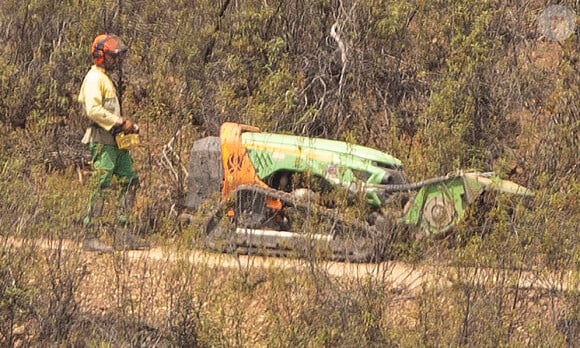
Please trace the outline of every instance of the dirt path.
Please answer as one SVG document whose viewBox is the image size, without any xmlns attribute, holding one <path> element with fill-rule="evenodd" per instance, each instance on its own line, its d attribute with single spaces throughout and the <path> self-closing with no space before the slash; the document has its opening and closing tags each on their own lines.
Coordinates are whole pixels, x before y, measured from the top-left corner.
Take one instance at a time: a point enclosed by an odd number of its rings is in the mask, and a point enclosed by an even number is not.
<svg viewBox="0 0 580 348">
<path fill-rule="evenodd" d="M 426 285 L 445 287 L 460 283 L 478 286 L 492 286 L 499 285 L 522 289 L 532 289 L 550 291 L 579 291 L 580 275 L 577 271 L 561 272 L 557 273 L 539 270 L 529 271 L 467 267 L 453 267 L 443 264 L 424 264 L 416 265 L 395 261 L 374 264 L 367 263 L 359 264 L 336 262 L 318 262 L 316 268 L 325 272 L 328 276 L 355 279 L 365 279 L 370 277 L 388 283 L 394 289 L 413 291 L 421 288 Z M 186 260 L 191 263 L 203 264 L 212 267 L 220 267 L 232 269 L 249 270 L 257 268 L 267 269 L 271 268 L 288 270 L 305 271 L 313 268 L 312 264 L 304 260 L 273 257 L 221 254 L 198 250 L 179 250 L 175 247 L 154 247 L 148 250 L 119 252 L 129 260 L 135 262 L 145 261 L 174 262 Z M 80 244 L 67 240 L 25 240 L 8 238 L 5 243 L 6 246 L 21 247 L 25 244 L 31 245 L 40 250 L 60 249 L 70 251 L 80 251 Z M 112 257 L 111 255 L 90 253 L 83 253 L 87 259 Z"/>
</svg>

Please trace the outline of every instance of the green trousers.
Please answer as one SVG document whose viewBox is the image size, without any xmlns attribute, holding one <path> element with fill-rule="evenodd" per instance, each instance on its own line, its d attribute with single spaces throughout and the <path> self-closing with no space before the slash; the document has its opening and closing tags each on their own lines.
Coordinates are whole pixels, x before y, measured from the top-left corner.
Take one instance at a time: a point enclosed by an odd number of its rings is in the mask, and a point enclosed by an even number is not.
<svg viewBox="0 0 580 348">
<path fill-rule="evenodd" d="M 92 225 L 93 219 L 99 217 L 102 213 L 104 203 L 103 190 L 108 189 L 111 185 L 113 177 L 117 178 L 120 184 L 120 191 L 118 197 L 119 203 L 119 207 L 117 219 L 119 223 L 125 224 L 127 221 L 127 213 L 134 206 L 136 195 L 136 191 L 139 186 L 139 178 L 133 167 L 133 159 L 127 150 L 120 150 L 114 145 L 110 145 L 98 143 L 90 143 L 89 148 L 91 152 L 93 172 L 90 180 L 91 190 L 88 204 L 87 215 L 82 222 L 86 226 Z"/>
</svg>

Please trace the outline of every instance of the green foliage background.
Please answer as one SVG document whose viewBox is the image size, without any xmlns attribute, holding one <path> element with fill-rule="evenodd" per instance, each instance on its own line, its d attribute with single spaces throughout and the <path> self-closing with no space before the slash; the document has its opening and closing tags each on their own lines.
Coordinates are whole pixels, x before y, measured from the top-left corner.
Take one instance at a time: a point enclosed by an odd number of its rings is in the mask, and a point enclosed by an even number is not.
<svg viewBox="0 0 580 348">
<path fill-rule="evenodd" d="M 413 181 L 462 169 L 493 170 L 537 191 L 530 207 L 506 214 L 509 204 L 499 204 L 483 218 L 463 227 L 457 237 L 462 247 L 448 248 L 436 245 L 413 245 L 425 264 L 442 258 L 451 264 L 532 270 L 540 275 L 547 270 L 578 276 L 580 253 L 578 228 L 580 224 L 579 197 L 580 63 L 578 30 L 562 43 L 550 42 L 537 31 L 536 18 L 549 3 L 540 1 L 363 0 L 263 1 L 160 1 L 4 0 L 0 3 L 0 221 L 3 246 L 0 250 L 0 343 L 7 344 L 75 341 L 79 344 L 130 344 L 128 337 L 140 329 L 144 317 L 117 308 L 92 327 L 79 312 L 77 291 L 83 277 L 76 254 L 38 256 L 31 250 L 18 251 L 8 247 L 8 237 L 76 238 L 88 191 L 76 178 L 87 167 L 86 150 L 79 144 L 85 124 L 75 98 L 90 63 L 89 45 L 100 32 L 117 33 L 131 48 L 124 70 L 123 110 L 142 126 L 144 146 L 134 152 L 144 185 L 138 215 L 160 244 L 188 233 L 175 223 L 172 214 L 184 190 L 181 166 L 187 166 L 188 146 L 194 139 L 216 133 L 223 121 L 245 122 L 265 130 L 346 140 L 383 149 L 402 159 Z M 283 277 L 275 271 L 262 275 L 268 282 L 259 290 L 247 289 L 248 274 L 232 272 L 211 283 L 224 289 L 220 294 L 197 283 L 207 269 L 197 269 L 198 279 L 183 280 L 192 274 L 177 274 L 185 286 L 175 290 L 180 305 L 171 320 L 154 322 L 155 330 L 173 344 L 211 346 L 335 346 L 534 345 L 562 346 L 580 336 L 579 291 L 524 294 L 499 285 L 491 290 L 459 282 L 442 295 L 436 287 L 424 289 L 408 307 L 414 318 L 403 323 L 387 316 L 400 305 L 381 282 L 348 285 L 319 274 Z M 242 306 L 258 299 L 264 302 L 263 335 L 250 341 L 241 325 L 229 321 L 223 310 L 243 316 Z M 111 321 L 125 323 L 118 337 L 103 334 Z M 203 293 L 221 305 L 203 307 L 195 304 Z M 29 337 L 15 334 L 21 326 L 33 331 Z M 41 272 L 51 272 L 50 283 L 39 280 Z M 561 2 L 578 13 L 577 1 Z M 292 297 L 286 308 L 278 302 Z M 172 152 L 165 146 L 172 140 Z M 93 332 L 83 340 L 83 332 Z"/>
</svg>

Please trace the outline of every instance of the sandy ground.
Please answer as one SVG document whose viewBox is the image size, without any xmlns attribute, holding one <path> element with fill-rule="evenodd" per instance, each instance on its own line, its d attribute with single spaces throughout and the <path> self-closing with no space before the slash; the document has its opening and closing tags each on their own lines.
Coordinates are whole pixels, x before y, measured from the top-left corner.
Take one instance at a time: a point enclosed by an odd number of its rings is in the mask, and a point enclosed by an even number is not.
<svg viewBox="0 0 580 348">
<path fill-rule="evenodd" d="M 464 283 L 482 289 L 489 289 L 491 294 L 510 288 L 525 291 L 530 297 L 521 301 L 534 308 L 544 306 L 544 302 L 553 299 L 549 296 L 537 303 L 542 294 L 577 292 L 580 277 L 578 271 L 553 274 L 544 270 L 518 271 L 514 270 L 454 267 L 443 264 L 423 262 L 417 265 L 394 261 L 372 264 L 361 263 L 325 262 L 310 263 L 306 260 L 277 257 L 249 256 L 238 256 L 201 250 L 181 249 L 175 244 L 142 251 L 120 251 L 110 254 L 103 254 L 83 252 L 80 243 L 68 240 L 26 240 L 0 237 L 0 246 L 5 249 L 20 248 L 39 258 L 44 274 L 32 273 L 32 281 L 47 284 L 45 291 L 50 291 L 64 279 L 75 282 L 74 295 L 83 324 L 97 330 L 105 330 L 120 318 L 133 318 L 142 325 L 154 328 L 172 326 L 189 309 L 202 313 L 221 325 L 219 329 L 227 333 L 222 337 L 235 337 L 230 331 L 239 330 L 248 346 L 265 346 L 263 339 L 272 310 L 297 308 L 304 299 L 288 298 L 288 305 L 282 305 L 278 302 L 293 294 L 293 290 L 299 289 L 301 276 L 308 275 L 336 278 L 337 289 L 347 284 L 366 286 L 370 278 L 387 291 L 390 314 L 383 325 L 395 325 L 403 329 L 418 326 L 418 298 L 439 294 Z M 110 336 L 100 331 L 101 336 L 113 340 L 124 335 L 114 330 Z M 535 317 L 539 313 L 527 308 L 529 312 L 523 313 L 519 318 Z M 278 295 L 269 292 L 281 284 L 283 289 Z M 23 325 L 19 332 L 24 335 L 27 329 Z M 290 279 L 289 284 L 279 280 L 286 277 Z M 519 329 L 526 335 L 527 329 L 523 326 Z M 212 332 L 207 323 L 205 333 Z M 249 281 L 241 286 L 240 279 Z M 56 272 L 54 276 L 45 271 Z"/>
<path fill-rule="evenodd" d="M 407 263 L 395 261 L 378 263 L 361 263 L 323 262 L 317 265 L 320 269 L 325 271 L 329 276 L 356 279 L 362 279 L 370 277 L 379 279 L 388 284 L 394 289 L 412 291 L 420 288 L 427 284 L 444 287 L 463 282 L 485 286 L 492 286 L 500 281 L 504 285 L 525 289 L 533 289 L 553 291 L 579 291 L 579 275 L 575 271 L 552 273 L 540 270 L 530 271 L 460 267 L 454 267 L 443 264 L 428 264 L 412 265 Z M 279 257 L 270 257 L 222 254 L 198 250 L 180 250 L 170 247 L 154 247 L 148 250 L 117 252 L 113 254 L 81 253 L 90 263 L 97 263 L 120 253 L 124 259 L 137 263 L 149 262 L 153 263 L 158 262 L 166 263 L 187 261 L 194 264 L 201 264 L 211 267 L 221 267 L 225 269 L 242 269 L 246 270 L 255 268 L 289 270 L 303 271 L 312 265 L 304 260 Z M 38 250 L 62 249 L 70 251 L 81 250 L 80 244 L 70 241 L 35 240 L 34 244 Z M 8 239 L 6 245 L 18 247 L 31 242 L 19 239 Z"/>
</svg>

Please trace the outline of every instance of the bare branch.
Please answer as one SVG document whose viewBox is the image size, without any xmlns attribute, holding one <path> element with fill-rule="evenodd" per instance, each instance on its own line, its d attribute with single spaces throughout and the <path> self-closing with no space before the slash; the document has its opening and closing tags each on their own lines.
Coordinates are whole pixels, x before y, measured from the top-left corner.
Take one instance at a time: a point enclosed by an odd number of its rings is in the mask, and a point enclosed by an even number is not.
<svg viewBox="0 0 580 348">
<path fill-rule="evenodd" d="M 347 61 L 347 48 L 344 42 L 337 31 L 337 28 L 339 28 L 338 19 L 332 26 L 330 32 L 331 37 L 336 41 L 341 52 L 341 57 L 342 67 L 341 74 L 339 82 L 339 95 L 342 92 L 343 80 L 346 71 Z"/>
</svg>

